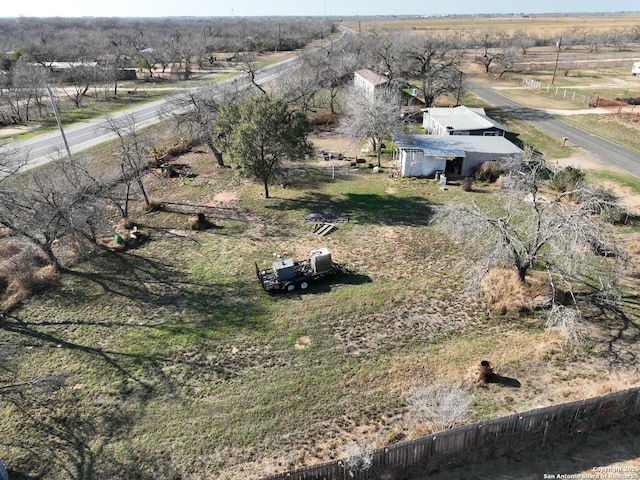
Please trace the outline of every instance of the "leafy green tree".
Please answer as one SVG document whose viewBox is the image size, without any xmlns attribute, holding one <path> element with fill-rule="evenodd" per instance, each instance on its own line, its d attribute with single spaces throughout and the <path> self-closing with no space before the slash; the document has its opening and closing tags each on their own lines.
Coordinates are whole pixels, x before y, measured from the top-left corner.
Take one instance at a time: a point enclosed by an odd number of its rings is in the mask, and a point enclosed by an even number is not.
<svg viewBox="0 0 640 480">
<path fill-rule="evenodd" d="M 261 181 L 264 187 L 265 197 L 269 199 L 269 183 L 280 174 L 284 160 L 297 160 L 311 154 L 312 148 L 307 138 L 310 128 L 310 123 L 304 113 L 290 110 L 286 102 L 281 99 L 274 99 L 264 94 L 249 99 L 240 104 L 229 103 L 224 105 L 216 122 L 217 133 L 214 137 L 222 149 L 228 153 L 234 166 L 238 168 L 243 176 Z"/>
</svg>

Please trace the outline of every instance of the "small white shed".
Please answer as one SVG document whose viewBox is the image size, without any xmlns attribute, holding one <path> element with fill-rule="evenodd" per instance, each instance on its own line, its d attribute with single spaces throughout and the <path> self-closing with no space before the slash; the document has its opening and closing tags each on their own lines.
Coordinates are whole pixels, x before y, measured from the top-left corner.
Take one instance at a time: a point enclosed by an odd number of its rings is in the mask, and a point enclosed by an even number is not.
<svg viewBox="0 0 640 480">
<path fill-rule="evenodd" d="M 441 136 L 421 134 L 399 134 L 392 137 L 398 149 L 397 163 L 402 177 L 428 177 L 433 176 L 438 172 L 461 176 L 470 176 L 476 168 L 486 161 L 493 161 L 522 160 L 522 152 L 518 147 L 503 137 L 465 136 Z"/>
</svg>

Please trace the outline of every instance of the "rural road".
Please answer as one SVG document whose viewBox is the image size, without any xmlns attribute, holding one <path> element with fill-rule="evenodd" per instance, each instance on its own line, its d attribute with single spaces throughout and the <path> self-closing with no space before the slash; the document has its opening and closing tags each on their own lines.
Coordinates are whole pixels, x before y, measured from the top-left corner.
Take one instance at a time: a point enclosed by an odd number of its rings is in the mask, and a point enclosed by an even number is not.
<svg viewBox="0 0 640 480">
<path fill-rule="evenodd" d="M 29 169 L 47 163 L 54 159 L 67 156 L 65 143 L 59 130 L 41 135 L 28 140 L 12 142 L 12 146 L 23 152 L 28 152 L 28 163 L 24 168 Z M 94 146 L 115 138 L 116 134 L 111 131 L 108 120 L 104 117 L 95 120 L 63 128 L 67 143 L 72 154 L 76 154 Z M 172 114 L 170 104 L 171 98 L 165 98 L 154 102 L 132 108 L 112 115 L 112 119 L 116 120 L 125 116 L 134 118 L 137 127 L 142 127 L 161 122 Z M 302 59 L 297 55 L 288 59 L 262 68 L 257 71 L 255 77 L 256 83 L 262 84 L 268 83 L 297 65 Z M 246 88 L 251 84 L 248 74 L 240 74 L 236 77 L 225 80 L 219 84 L 236 82 L 239 89 Z M 351 33 L 347 28 L 341 27 L 342 35 L 338 38 L 330 41 L 317 48 L 326 48 L 330 42 L 336 43 L 344 41 Z"/>
<path fill-rule="evenodd" d="M 551 136 L 560 140 L 567 138 L 568 144 L 580 147 L 598 158 L 603 164 L 617 167 L 635 176 L 640 178 L 640 155 L 623 147 L 596 135 L 584 131 L 570 125 L 553 115 L 543 110 L 526 106 L 505 97 L 492 88 L 477 84 L 467 80 L 464 88 L 482 98 L 496 107 L 508 110 L 511 115 L 530 124 L 539 130 Z"/>
<path fill-rule="evenodd" d="M 81 152 L 91 147 L 115 138 L 116 134 L 111 131 L 108 119 L 100 118 L 95 120 L 63 128 L 66 139 L 70 149 L 73 154 Z M 32 168 L 48 162 L 53 159 L 66 156 L 66 148 L 59 130 L 50 133 L 39 135 L 29 140 L 12 142 L 13 147 L 29 153 L 29 160 L 26 168 Z M 133 117 L 137 126 L 142 127 L 159 122 L 169 117 L 171 113 L 169 110 L 171 98 L 167 98 L 135 107 L 112 115 L 114 120 L 127 116 Z M 263 68 L 258 71 L 255 78 L 257 83 L 265 83 L 272 80 L 283 72 L 291 68 L 300 61 L 298 57 L 294 57 Z M 239 88 L 247 88 L 250 84 L 249 76 L 240 74 L 236 77 L 225 80 L 221 83 L 237 82 Z"/>
</svg>

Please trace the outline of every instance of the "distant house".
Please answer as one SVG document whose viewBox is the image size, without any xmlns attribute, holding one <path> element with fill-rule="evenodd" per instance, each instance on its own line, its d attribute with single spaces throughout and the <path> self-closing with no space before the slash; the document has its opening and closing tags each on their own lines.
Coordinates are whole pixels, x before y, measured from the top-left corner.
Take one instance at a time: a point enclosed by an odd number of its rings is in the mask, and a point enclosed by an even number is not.
<svg viewBox="0 0 640 480">
<path fill-rule="evenodd" d="M 53 73 L 60 73 L 65 72 L 72 69 L 85 68 L 89 69 L 98 67 L 98 62 L 75 62 L 71 61 L 67 62 L 53 62 L 46 62 L 45 64 L 49 69 Z"/>
<path fill-rule="evenodd" d="M 463 106 L 445 108 L 431 107 L 423 110 L 423 126 L 427 133 L 434 135 L 465 135 L 488 136 L 504 136 L 509 130 L 499 123 L 487 116 L 483 108 L 471 108 Z"/>
<path fill-rule="evenodd" d="M 483 163 L 489 161 L 506 161 L 511 159 L 522 160 L 522 151 L 516 146 L 505 138 L 500 136 L 481 136 L 409 134 L 397 134 L 392 137 L 398 149 L 397 164 L 402 177 L 428 177 L 433 176 L 438 172 L 458 176 L 470 176 Z"/>
<path fill-rule="evenodd" d="M 368 69 L 362 69 L 354 72 L 354 85 L 358 88 L 360 88 L 368 92 L 370 96 L 373 96 L 376 89 L 383 88 L 388 83 L 388 79 Z"/>
</svg>

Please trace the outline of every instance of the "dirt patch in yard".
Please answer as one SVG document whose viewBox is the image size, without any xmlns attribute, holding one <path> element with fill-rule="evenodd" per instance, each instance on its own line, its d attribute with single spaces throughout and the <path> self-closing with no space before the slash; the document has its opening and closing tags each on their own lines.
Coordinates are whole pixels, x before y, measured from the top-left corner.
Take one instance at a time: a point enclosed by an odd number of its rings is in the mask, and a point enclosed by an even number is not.
<svg viewBox="0 0 640 480">
<path fill-rule="evenodd" d="M 228 204 L 234 202 L 238 200 L 238 196 L 236 192 L 228 191 L 224 191 L 217 194 L 213 197 L 214 202 L 224 204 Z"/>
</svg>

